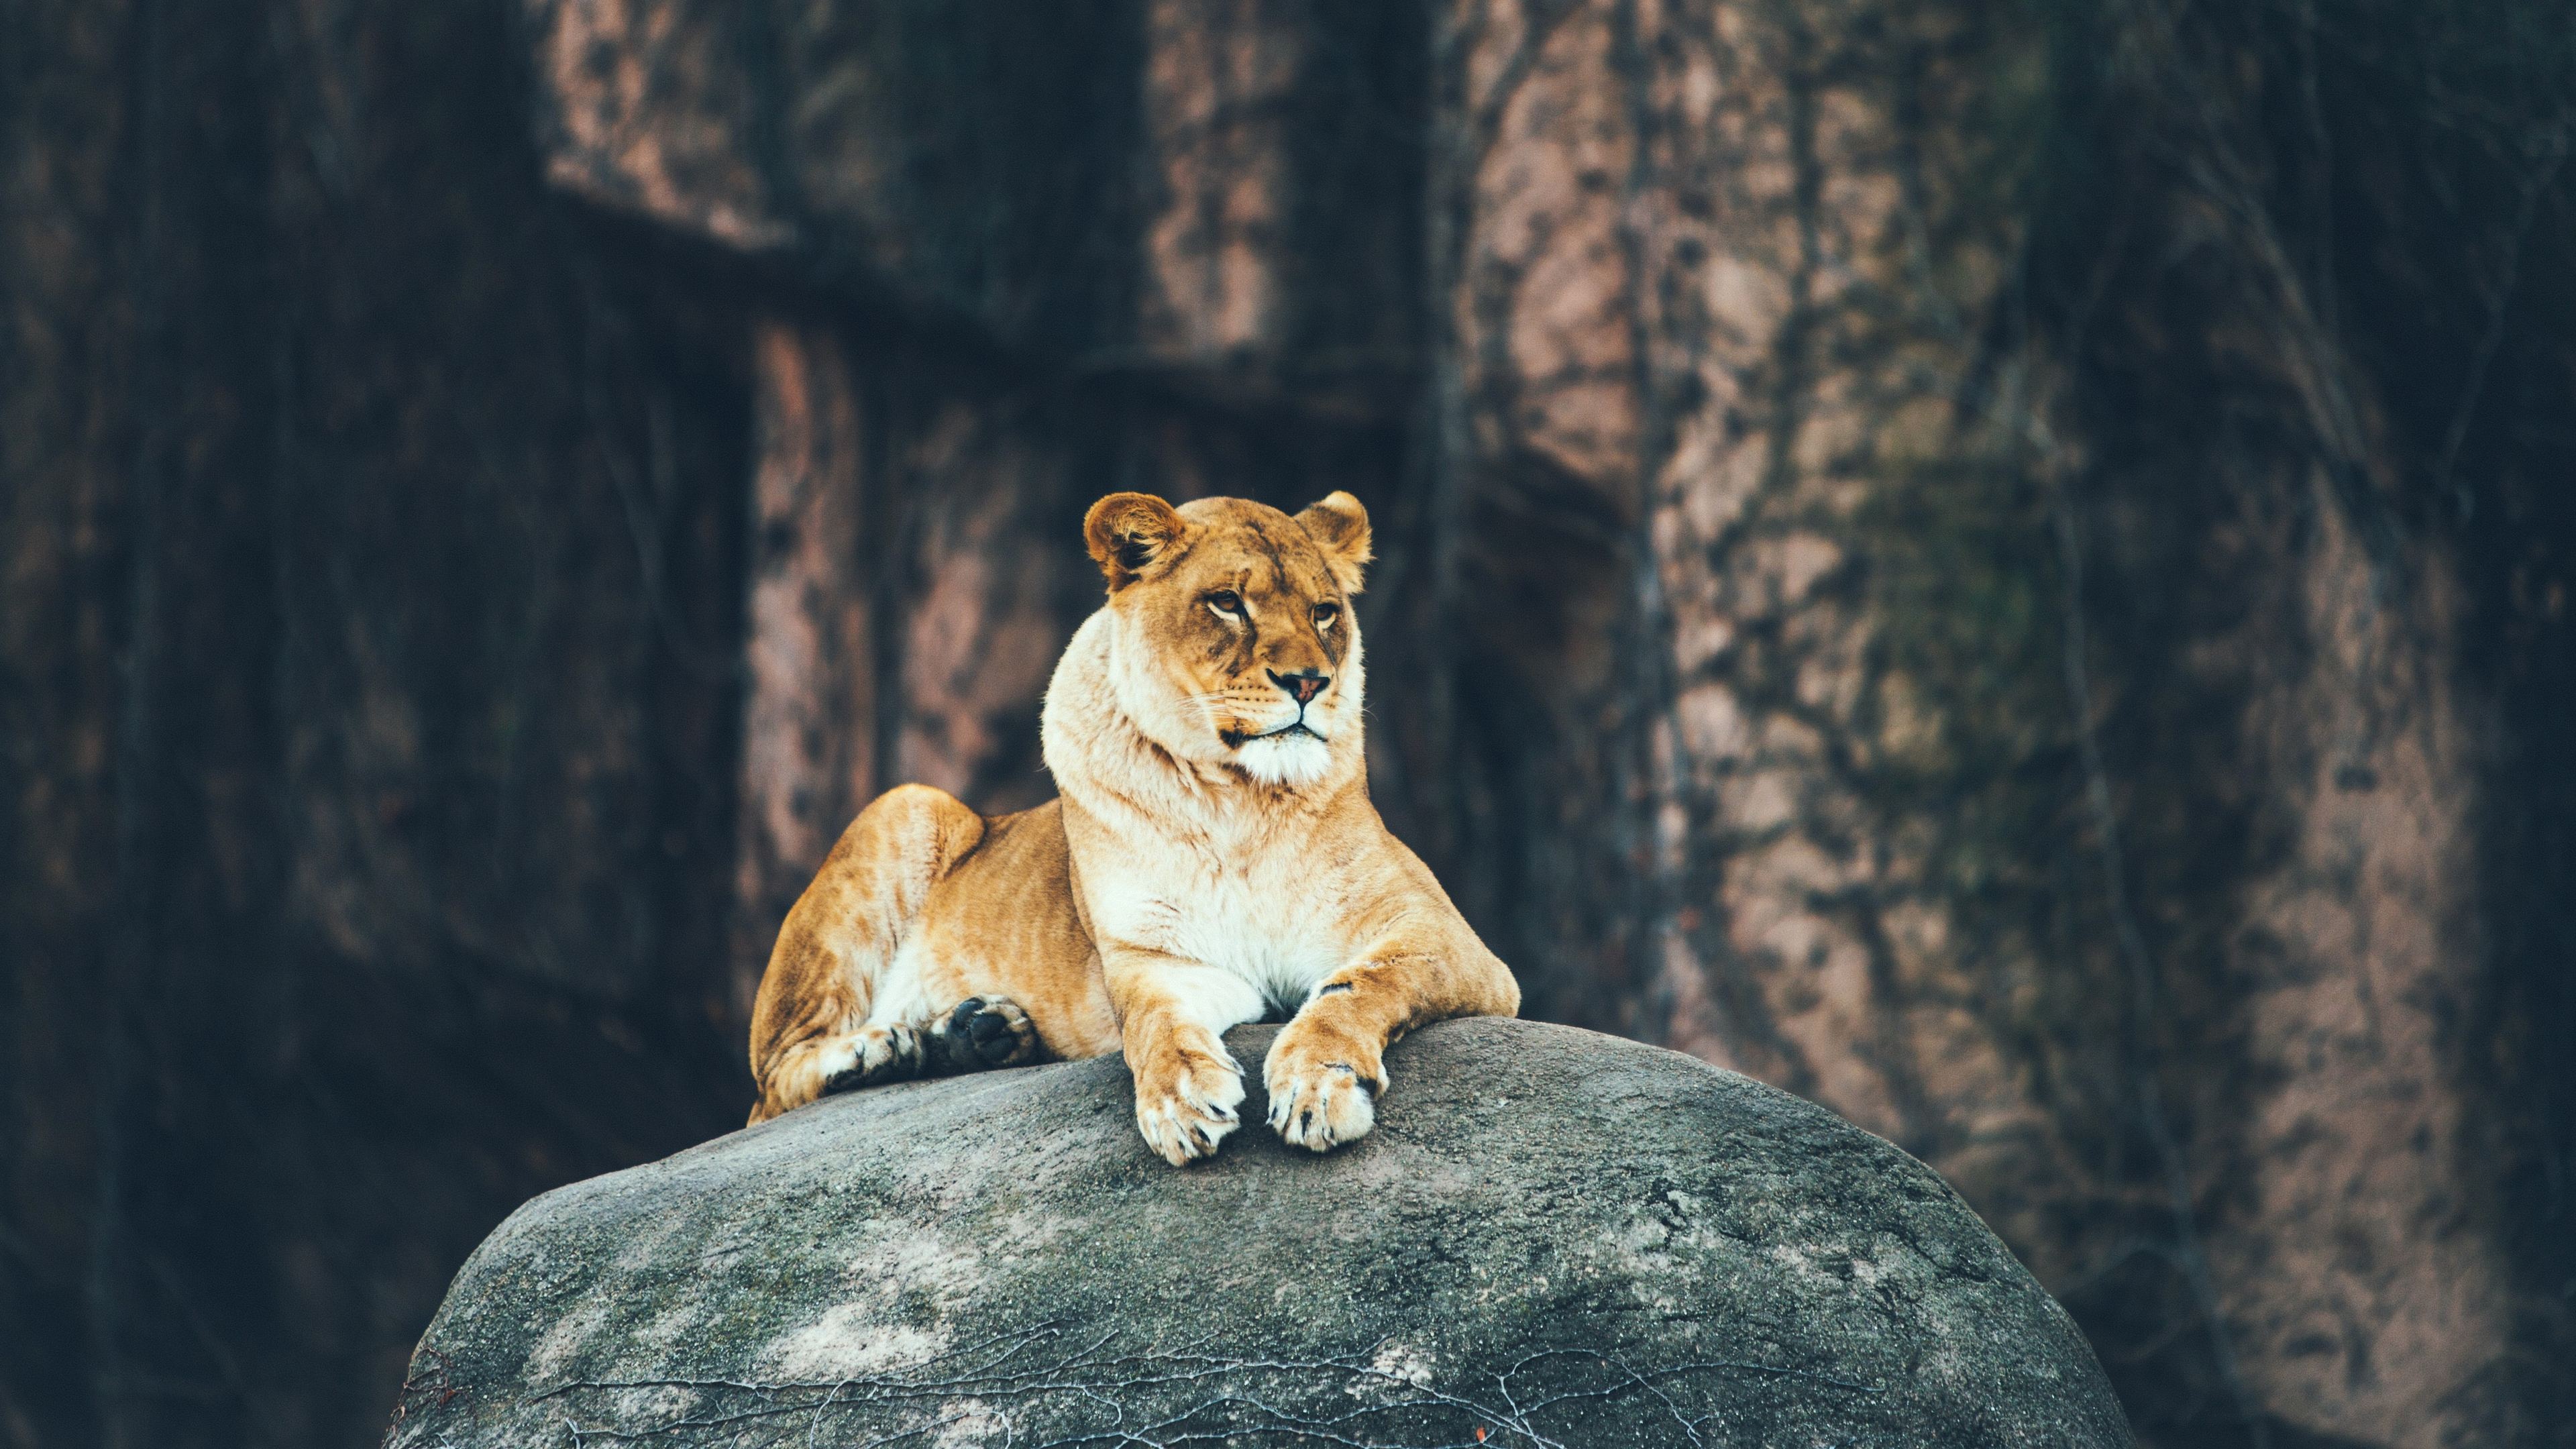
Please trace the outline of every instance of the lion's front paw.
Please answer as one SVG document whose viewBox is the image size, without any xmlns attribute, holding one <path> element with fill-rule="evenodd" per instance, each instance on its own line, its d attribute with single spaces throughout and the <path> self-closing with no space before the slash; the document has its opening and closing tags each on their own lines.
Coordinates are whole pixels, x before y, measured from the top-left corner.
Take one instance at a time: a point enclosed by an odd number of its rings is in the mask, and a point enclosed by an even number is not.
<svg viewBox="0 0 2576 1449">
<path fill-rule="evenodd" d="M 830 1094 L 902 1080 L 921 1074 L 924 1056 L 919 1034 L 911 1026 L 899 1025 L 869 1025 L 852 1034 L 846 1049 L 846 1063 L 829 1069 L 823 1085 L 823 1093 Z"/>
<path fill-rule="evenodd" d="M 1214 1056 L 1202 1051 L 1173 1051 L 1165 1063 L 1137 1071 L 1137 1120 L 1146 1142 L 1175 1167 L 1212 1155 L 1223 1138 L 1240 1125 L 1237 1109 L 1246 1094 L 1240 1073 L 1220 1047 Z"/>
<path fill-rule="evenodd" d="M 1356 1061 L 1347 1059 L 1365 1055 L 1356 1051 L 1335 1052 L 1330 1046 L 1305 1039 L 1292 1028 L 1281 1033 L 1265 1063 L 1265 1081 L 1269 1095 L 1268 1125 L 1285 1141 L 1320 1153 L 1367 1134 L 1374 1124 L 1374 1099 L 1383 1086 L 1381 1065 L 1373 1058 Z"/>
</svg>

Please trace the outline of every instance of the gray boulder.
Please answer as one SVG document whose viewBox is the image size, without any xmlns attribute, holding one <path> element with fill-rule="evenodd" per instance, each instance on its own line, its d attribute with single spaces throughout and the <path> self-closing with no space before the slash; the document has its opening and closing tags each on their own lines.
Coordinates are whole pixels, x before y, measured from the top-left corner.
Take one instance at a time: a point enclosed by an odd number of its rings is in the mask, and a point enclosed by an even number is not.
<svg viewBox="0 0 2576 1449">
<path fill-rule="evenodd" d="M 1109 1058 L 842 1095 L 660 1162 L 563 1188 L 522 1207 L 471 1257 L 422 1342 L 389 1438 L 390 1445 L 1181 1445 L 2126 1445 L 2129 1432 L 2101 1371 L 2069 1319 L 1938 1177 L 1892 1146 L 1795 1097 L 1670 1052 L 1558 1026 L 1472 1019 L 1429 1028 L 1395 1047 L 1376 1131 L 1328 1157 L 1287 1148 L 1263 1127 L 1257 1068 L 1275 1027 L 1239 1028 L 1227 1040 L 1252 1077 L 1242 1128 L 1213 1162 L 1177 1171 L 1150 1155 L 1134 1128 L 1125 1066 Z"/>
</svg>

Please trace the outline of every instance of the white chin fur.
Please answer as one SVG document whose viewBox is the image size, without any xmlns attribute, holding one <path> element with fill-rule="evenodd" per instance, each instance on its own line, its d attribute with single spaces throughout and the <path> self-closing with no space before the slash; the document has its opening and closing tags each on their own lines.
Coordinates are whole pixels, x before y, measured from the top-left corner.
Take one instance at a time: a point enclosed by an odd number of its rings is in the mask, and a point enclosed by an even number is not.
<svg viewBox="0 0 2576 1449">
<path fill-rule="evenodd" d="M 1236 762 L 1258 783 L 1296 789 L 1319 782 L 1329 771 L 1332 757 L 1326 741 L 1303 732 L 1248 740 L 1235 751 Z"/>
</svg>

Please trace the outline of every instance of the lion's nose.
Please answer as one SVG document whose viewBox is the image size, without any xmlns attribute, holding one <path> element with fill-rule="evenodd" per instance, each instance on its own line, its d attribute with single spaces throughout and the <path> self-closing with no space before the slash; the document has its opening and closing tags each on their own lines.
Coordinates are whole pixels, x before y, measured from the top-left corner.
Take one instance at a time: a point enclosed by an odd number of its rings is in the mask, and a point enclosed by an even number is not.
<svg viewBox="0 0 2576 1449">
<path fill-rule="evenodd" d="M 1268 671 L 1270 679 L 1302 705 L 1312 701 L 1330 682 L 1330 677 L 1312 668 L 1283 674 L 1276 671 Z"/>
</svg>

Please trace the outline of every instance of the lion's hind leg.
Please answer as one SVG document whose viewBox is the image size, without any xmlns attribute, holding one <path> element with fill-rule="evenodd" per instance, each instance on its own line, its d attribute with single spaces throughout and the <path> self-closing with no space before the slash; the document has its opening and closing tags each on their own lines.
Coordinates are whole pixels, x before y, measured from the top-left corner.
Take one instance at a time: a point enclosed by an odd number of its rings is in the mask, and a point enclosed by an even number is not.
<svg viewBox="0 0 2576 1449">
<path fill-rule="evenodd" d="M 907 1008 L 920 986 L 907 978 L 911 954 L 903 950 L 935 884 L 982 841 L 983 819 L 944 791 L 908 784 L 877 798 L 846 830 L 784 923 L 755 1003 L 751 1036 L 751 1065 L 761 1096 L 750 1117 L 755 1124 L 836 1091 L 917 1074 L 926 1063 L 923 1026 Z"/>
</svg>

